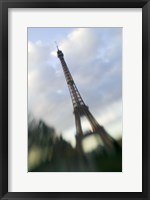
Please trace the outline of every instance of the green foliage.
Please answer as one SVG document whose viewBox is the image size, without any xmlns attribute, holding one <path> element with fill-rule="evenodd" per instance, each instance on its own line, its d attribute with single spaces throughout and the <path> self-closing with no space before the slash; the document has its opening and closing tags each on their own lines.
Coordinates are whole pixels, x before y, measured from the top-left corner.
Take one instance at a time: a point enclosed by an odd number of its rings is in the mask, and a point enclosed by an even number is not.
<svg viewBox="0 0 150 200">
<path fill-rule="evenodd" d="M 115 155 L 108 156 L 105 151 L 102 151 L 101 147 L 97 147 L 97 149 L 87 154 L 82 153 L 76 150 L 78 149 L 72 147 L 71 144 L 64 140 L 61 135 L 59 137 L 54 128 L 47 125 L 42 121 L 36 121 L 32 118 L 29 118 L 28 131 L 28 171 L 31 172 L 88 172 L 97 171 L 108 172 L 106 171 L 113 172 L 118 172 L 122 171 L 122 153 L 119 149 Z"/>
</svg>

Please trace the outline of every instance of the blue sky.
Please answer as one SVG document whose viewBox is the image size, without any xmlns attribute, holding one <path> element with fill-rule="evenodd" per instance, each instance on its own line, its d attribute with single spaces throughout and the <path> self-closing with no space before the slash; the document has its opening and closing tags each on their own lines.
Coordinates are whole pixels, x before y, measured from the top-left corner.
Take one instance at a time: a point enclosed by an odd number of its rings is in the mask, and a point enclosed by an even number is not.
<svg viewBox="0 0 150 200">
<path fill-rule="evenodd" d="M 60 62 L 56 55 L 55 41 L 57 41 L 59 48 L 63 51 L 67 65 L 82 96 L 85 102 L 89 107 L 90 110 L 100 124 L 104 126 L 109 133 L 114 137 L 118 137 L 122 132 L 122 28 L 28 28 L 28 101 L 29 111 L 33 114 L 35 118 L 44 120 L 49 125 L 55 127 L 58 134 L 62 134 L 64 138 L 74 144 L 75 126 L 72 103 L 69 92 Z M 89 125 L 86 120 L 83 119 L 83 128 L 86 129 Z"/>
<path fill-rule="evenodd" d="M 76 29 L 74 28 L 28 28 L 28 40 L 34 42 L 38 42 L 36 41 L 40 40 L 45 43 L 55 41 L 57 39 L 59 41 L 63 40 L 66 36 L 67 35 L 74 30 Z"/>
</svg>

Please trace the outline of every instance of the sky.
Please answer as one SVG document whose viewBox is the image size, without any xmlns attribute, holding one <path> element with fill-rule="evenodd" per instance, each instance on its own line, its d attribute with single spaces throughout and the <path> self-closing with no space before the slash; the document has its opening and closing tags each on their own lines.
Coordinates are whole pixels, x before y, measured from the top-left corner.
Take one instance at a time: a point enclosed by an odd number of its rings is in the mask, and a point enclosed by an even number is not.
<svg viewBox="0 0 150 200">
<path fill-rule="evenodd" d="M 70 142 L 74 145 L 76 132 L 75 127 L 75 121 L 73 113 L 73 108 L 68 88 L 60 62 L 57 56 L 57 51 L 55 41 L 57 41 L 59 48 L 64 54 L 65 60 L 81 95 L 89 109 L 99 123 L 105 127 L 109 134 L 116 138 L 122 135 L 122 28 L 28 28 L 28 112 L 32 114 L 36 119 L 41 119 L 48 125 L 54 127 L 58 134 L 62 134 L 63 138 Z M 83 118 L 82 120 L 83 130 L 87 130 L 90 124 Z"/>
</svg>

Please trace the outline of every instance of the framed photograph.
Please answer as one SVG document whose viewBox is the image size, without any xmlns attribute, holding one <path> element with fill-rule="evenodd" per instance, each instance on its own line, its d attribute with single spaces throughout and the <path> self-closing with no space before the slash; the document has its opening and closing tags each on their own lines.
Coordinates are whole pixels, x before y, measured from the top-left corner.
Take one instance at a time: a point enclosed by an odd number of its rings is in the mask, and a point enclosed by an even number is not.
<svg viewBox="0 0 150 200">
<path fill-rule="evenodd" d="M 149 36 L 150 4 L 148 0 L 122 1 L 72 1 L 63 1 L 19 0 L 1 1 L 1 35 L 2 47 L 0 72 L 1 76 L 1 130 L 0 134 L 1 148 L 0 164 L 1 168 L 0 178 L 1 182 L 0 198 L 5 199 L 37 199 L 66 198 L 75 199 L 90 198 L 110 199 L 114 198 L 125 199 L 149 199 L 150 195 L 148 190 L 150 178 L 149 176 L 150 158 L 148 118 L 149 120 Z"/>
</svg>

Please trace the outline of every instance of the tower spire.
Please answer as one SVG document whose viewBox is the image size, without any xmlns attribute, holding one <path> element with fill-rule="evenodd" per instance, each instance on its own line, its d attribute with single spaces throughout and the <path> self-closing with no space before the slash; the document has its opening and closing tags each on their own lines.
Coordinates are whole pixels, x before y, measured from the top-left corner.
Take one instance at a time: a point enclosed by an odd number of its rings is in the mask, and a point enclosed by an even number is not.
<svg viewBox="0 0 150 200">
<path fill-rule="evenodd" d="M 59 50 L 57 42 L 55 40 L 55 44 L 58 51 Z"/>
</svg>

